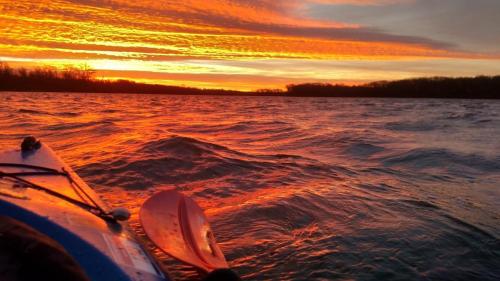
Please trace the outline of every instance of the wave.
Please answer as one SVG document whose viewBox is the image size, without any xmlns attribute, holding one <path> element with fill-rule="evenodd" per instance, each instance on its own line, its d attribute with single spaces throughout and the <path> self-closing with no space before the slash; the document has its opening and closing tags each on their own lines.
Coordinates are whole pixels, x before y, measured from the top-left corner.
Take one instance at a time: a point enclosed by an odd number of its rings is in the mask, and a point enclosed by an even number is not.
<svg viewBox="0 0 500 281">
<path fill-rule="evenodd" d="M 471 120 L 478 116 L 479 113 L 477 112 L 446 112 L 444 113 L 445 117 L 443 118 L 450 120 Z"/>
<path fill-rule="evenodd" d="M 297 128 L 288 123 L 280 121 L 244 121 L 240 122 L 225 124 L 199 124 L 187 125 L 176 131 L 184 134 L 194 133 L 215 134 L 220 135 L 227 134 L 233 136 L 238 135 L 247 137 L 261 137 L 265 138 L 267 137 L 271 138 L 276 137 L 277 134 L 286 134 L 289 136 L 297 132 Z"/>
<path fill-rule="evenodd" d="M 459 218 L 449 214 L 443 214 L 443 217 L 450 221 L 451 223 L 449 226 L 454 228 L 458 227 L 463 228 L 461 232 L 465 232 L 465 235 L 474 239 L 482 238 L 486 237 L 489 240 L 488 243 L 493 241 L 500 250 L 500 239 L 487 231 L 477 226 Z M 455 233 L 458 231 L 453 231 L 451 232 Z M 483 237 L 477 237 L 481 235 Z"/>
<path fill-rule="evenodd" d="M 488 123 L 493 122 L 493 119 L 480 119 L 474 122 L 476 124 Z"/>
<path fill-rule="evenodd" d="M 18 112 L 21 113 L 36 115 L 52 115 L 48 112 L 39 110 L 27 109 L 19 109 Z"/>
<path fill-rule="evenodd" d="M 447 127 L 447 125 L 441 124 L 441 125 L 435 122 L 430 122 L 427 120 L 423 121 L 391 122 L 386 124 L 384 128 L 395 131 L 410 131 L 419 132 L 432 131 L 438 129 L 442 129 L 446 127 Z"/>
<path fill-rule="evenodd" d="M 98 120 L 100 121 L 80 122 L 66 122 L 54 124 L 43 126 L 43 129 L 49 131 L 62 131 L 80 129 L 85 128 L 89 128 L 96 129 L 99 133 L 99 130 L 105 127 L 115 127 L 116 129 L 117 125 L 112 121 L 108 120 Z"/>
<path fill-rule="evenodd" d="M 401 167 L 416 170 L 421 170 L 429 168 L 438 168 L 445 169 L 456 172 L 459 175 L 464 169 L 473 170 L 479 172 L 496 172 L 500 171 L 500 157 L 489 159 L 479 155 L 473 154 L 466 154 L 456 153 L 446 149 L 429 149 L 419 148 L 380 158 L 383 165 L 387 167 Z"/>
<path fill-rule="evenodd" d="M 70 117 L 76 117 L 81 115 L 81 113 L 75 112 L 64 112 L 66 111 L 52 112 L 39 110 L 29 109 L 19 109 L 18 112 L 19 113 L 30 115 L 43 115 L 51 116 Z"/>
<path fill-rule="evenodd" d="M 440 209 L 440 207 L 428 201 L 419 200 L 411 199 L 404 199 L 400 201 L 406 204 L 408 204 L 414 207 L 424 208 L 431 209 L 436 209 L 436 210 Z"/>
<path fill-rule="evenodd" d="M 66 117 L 77 117 L 83 114 L 79 113 L 80 112 L 58 112 L 54 114 L 55 116 Z"/>
<path fill-rule="evenodd" d="M 109 159 L 108 163 L 104 164 L 97 163 L 89 164 L 81 168 L 83 174 L 94 177 L 104 169 L 108 175 L 114 175 L 110 178 L 99 178 L 96 183 L 112 186 L 120 186 L 125 188 L 144 189 L 158 185 L 171 184 L 185 184 L 216 179 L 229 183 L 233 186 L 228 190 L 226 195 L 232 192 L 237 193 L 242 189 L 251 190 L 264 187 L 269 184 L 280 185 L 311 178 L 335 178 L 342 169 L 341 167 L 329 165 L 315 160 L 296 155 L 280 154 L 250 154 L 231 149 L 225 146 L 189 137 L 174 135 L 169 137 L 150 141 L 138 145 L 133 151 L 129 151 L 119 159 Z M 210 193 L 215 192 L 208 187 L 203 192 Z"/>
<path fill-rule="evenodd" d="M 381 146 L 375 145 L 369 143 L 365 143 L 361 142 L 362 143 L 356 143 L 348 146 L 344 149 L 344 153 L 350 155 L 350 156 L 360 158 L 360 157 L 365 158 L 384 151 L 386 149 L 385 148 Z"/>
<path fill-rule="evenodd" d="M 238 154 L 237 152 L 229 150 L 228 148 L 223 146 L 208 142 L 201 141 L 197 139 L 193 138 L 175 135 L 170 137 L 151 141 L 147 142 L 140 147 L 137 152 L 141 153 L 152 154 L 167 153 L 172 155 L 176 155 L 186 157 L 199 157 L 205 153 L 209 153 L 214 154 L 217 152 L 227 152 L 231 153 Z"/>
</svg>

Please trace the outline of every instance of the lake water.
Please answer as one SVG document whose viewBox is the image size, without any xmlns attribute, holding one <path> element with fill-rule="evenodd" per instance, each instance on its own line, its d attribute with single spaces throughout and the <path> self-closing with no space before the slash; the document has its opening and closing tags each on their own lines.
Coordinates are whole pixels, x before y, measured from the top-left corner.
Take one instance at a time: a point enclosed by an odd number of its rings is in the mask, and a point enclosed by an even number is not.
<svg viewBox="0 0 500 281">
<path fill-rule="evenodd" d="M 194 198 L 206 211 L 218 241 L 232 267 L 246 280 L 500 280 L 500 101 L 383 99 L 245 97 L 37 93 L 0 93 L 0 149 L 16 147 L 25 135 L 34 135 L 49 145 L 113 206 L 126 206 L 134 213 L 130 225 L 143 237 L 137 218 L 138 209 L 146 198 L 159 190 L 175 188 Z M 174 277 L 187 280 L 197 275 L 190 269 L 152 249 Z"/>
</svg>

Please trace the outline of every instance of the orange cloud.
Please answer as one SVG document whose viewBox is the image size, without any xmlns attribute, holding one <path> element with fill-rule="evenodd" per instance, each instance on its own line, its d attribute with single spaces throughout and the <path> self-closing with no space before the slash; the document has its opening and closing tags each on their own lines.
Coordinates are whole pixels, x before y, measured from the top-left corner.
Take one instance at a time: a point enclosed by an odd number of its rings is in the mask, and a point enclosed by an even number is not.
<svg viewBox="0 0 500 281">
<path fill-rule="evenodd" d="M 66 56 L 70 58 L 102 58 L 160 60 L 173 60 L 187 58 L 240 59 L 278 58 L 303 58 L 330 59 L 352 57 L 448 56 L 458 55 L 432 46 L 439 43 L 423 39 L 383 34 L 340 23 L 324 22 L 291 17 L 280 11 L 294 4 L 273 4 L 269 1 L 260 0 L 250 4 L 246 1 L 211 0 L 207 1 L 146 1 L 137 2 L 117 0 L 107 1 L 77 0 L 59 1 L 19 1 L 3 3 L 0 18 L 0 31 L 3 47 L 0 51 L 3 56 L 23 57 L 30 55 L 34 57 L 39 54 L 49 58 L 51 49 L 55 58 Z"/>
<path fill-rule="evenodd" d="M 448 58 L 464 59 L 483 57 L 478 54 L 453 51 L 446 42 L 439 42 L 419 37 L 396 35 L 354 24 L 348 24 L 334 20 L 324 21 L 301 16 L 300 10 L 307 4 L 317 3 L 330 4 L 379 5 L 405 1 L 387 0 L 316 0 L 301 1 L 248 0 L 188 0 L 182 1 L 166 0 L 162 1 L 150 0 L 135 1 L 117 0 L 56 0 L 20 1 L 0 0 L 0 59 L 28 63 L 38 62 L 55 65 L 86 62 L 110 77 L 127 77 L 141 79 L 188 82 L 211 87 L 230 80 L 226 77 L 235 71 L 226 67 L 219 61 L 238 61 L 242 62 L 284 60 L 319 61 L 377 61 L 416 60 Z M 273 73 L 271 79 L 268 72 L 254 73 L 255 69 L 239 69 L 237 85 L 242 86 L 245 78 L 252 82 L 244 88 L 257 87 L 257 77 L 273 82 L 260 85 L 283 83 L 285 79 L 296 79 L 289 72 Z M 211 62 L 216 73 L 197 73 L 195 69 L 187 67 L 193 76 L 188 79 L 180 76 L 179 70 L 190 64 L 175 64 L 194 60 Z M 305 80 L 325 80 L 317 73 L 309 72 L 303 76 Z M 365 80 L 366 76 L 358 75 L 360 81 Z M 225 79 L 217 79 L 212 75 L 217 75 Z M 115 71 L 122 71 L 121 75 Z"/>
</svg>

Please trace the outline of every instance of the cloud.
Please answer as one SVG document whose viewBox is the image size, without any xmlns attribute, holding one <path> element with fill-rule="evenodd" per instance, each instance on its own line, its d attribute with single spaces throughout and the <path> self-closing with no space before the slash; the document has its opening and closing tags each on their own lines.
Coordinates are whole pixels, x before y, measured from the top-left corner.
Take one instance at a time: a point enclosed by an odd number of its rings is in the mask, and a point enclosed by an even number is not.
<svg viewBox="0 0 500 281">
<path fill-rule="evenodd" d="M 386 33 L 411 35 L 418 38 L 427 38 L 449 43 L 447 49 L 462 50 L 468 50 L 478 52 L 500 53 L 500 36 L 494 36 L 500 33 L 500 18 L 497 13 L 500 9 L 500 0 L 478 0 L 474 1 L 466 0 L 417 0 L 397 3 L 399 5 L 387 5 L 383 6 L 377 5 L 352 6 L 348 5 L 327 5 L 311 6 L 307 13 L 309 17 L 324 19 L 334 18 L 339 21 L 351 22 L 364 26 L 371 26 Z"/>
<path fill-rule="evenodd" d="M 344 5 L 357 5 L 361 6 L 368 5 L 385 5 L 398 4 L 414 2 L 416 0 L 309 0 L 307 1 L 311 3 L 322 4 Z"/>
<path fill-rule="evenodd" d="M 446 51 L 449 46 L 445 43 L 418 37 L 387 34 L 382 31 L 339 22 L 318 20 L 299 17 L 292 12 L 301 4 L 297 1 L 274 2 L 269 0 L 245 1 L 210 0 L 160 1 L 145 0 L 140 2 L 117 0 L 98 1 L 94 0 L 48 1 L 14 1 L 6 5 L 0 0 L 0 43 L 0 55 L 14 57 L 30 56 L 55 57 L 65 57 L 79 59 L 105 58 L 155 60 L 174 60 L 195 58 L 237 60 L 285 58 L 302 59 L 328 59 L 398 57 L 435 57 L 468 56 Z"/>
<path fill-rule="evenodd" d="M 467 64 L 466 61 L 477 59 L 499 59 L 498 55 L 483 55 L 478 51 L 455 51 L 457 41 L 432 36 L 432 30 L 418 33 L 413 32 L 424 24 L 417 21 L 405 23 L 409 13 L 407 5 L 419 7 L 441 7 L 441 11 L 449 11 L 450 0 L 439 0 L 440 5 L 428 0 L 422 5 L 423 0 L 291 0 L 287 1 L 265 0 L 175 0 L 144 0 L 140 1 L 112 0 L 20 0 L 16 1 L 0 0 L 0 59 L 23 63 L 41 62 L 54 65 L 86 62 L 113 77 L 159 80 L 173 84 L 177 81 L 194 85 L 217 87 L 218 83 L 225 83 L 226 87 L 266 87 L 301 81 L 363 81 L 420 75 L 424 73 L 474 73 L 480 70 L 491 70 L 490 62 Z M 468 24 L 482 18 L 487 19 L 474 34 L 484 36 L 488 34 L 488 25 L 495 20 L 494 9 L 489 13 L 478 13 L 465 19 Z M 439 18 L 433 14 L 432 21 L 426 16 L 428 22 L 451 21 L 453 15 Z M 396 26 L 384 21 L 398 19 Z M 439 72 L 437 65 L 445 65 Z M 421 66 L 422 72 L 412 66 Z M 383 24 L 373 25 L 377 20 Z M 458 61 L 454 65 L 449 60 Z"/>
<path fill-rule="evenodd" d="M 298 36 L 308 38 L 316 38 L 336 40 L 352 40 L 376 42 L 390 42 L 425 45 L 434 48 L 446 49 L 453 46 L 448 43 L 422 37 L 390 34 L 380 30 L 349 23 L 345 23 L 332 20 L 318 20 L 297 16 L 306 3 L 340 4 L 377 5 L 400 2 L 409 0 L 312 0 L 308 2 L 296 0 L 285 1 L 263 0 L 248 1 L 244 0 L 186 0 L 181 2 L 172 0 L 160 1 L 145 0 L 139 1 L 110 0 L 106 1 L 88 0 L 73 0 L 72 2 L 88 5 L 93 7 L 108 8 L 114 10 L 124 10 L 131 14 L 146 14 L 185 24 L 198 25 L 226 29 L 234 29 L 245 32 L 260 33 L 287 36 Z"/>
</svg>

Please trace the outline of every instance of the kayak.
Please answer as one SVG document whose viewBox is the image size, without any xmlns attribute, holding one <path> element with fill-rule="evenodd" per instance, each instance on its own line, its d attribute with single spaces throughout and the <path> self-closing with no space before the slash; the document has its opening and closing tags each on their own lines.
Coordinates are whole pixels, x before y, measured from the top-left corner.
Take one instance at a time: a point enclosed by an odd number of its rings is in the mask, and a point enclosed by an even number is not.
<svg viewBox="0 0 500 281">
<path fill-rule="evenodd" d="M 65 263 L 70 265 L 69 271 L 74 280 L 94 280 L 98 281 L 123 280 L 161 281 L 170 280 L 167 274 L 163 273 L 157 263 L 135 238 L 133 234 L 121 220 L 129 218 L 126 210 L 110 210 L 91 188 L 45 144 L 35 142 L 27 149 L 0 152 L 0 245 L 0 277 L 26 275 L 25 265 L 10 265 L 17 259 L 23 261 L 35 260 L 50 265 L 51 256 L 54 260 L 53 265 L 57 266 L 55 276 L 59 275 L 59 280 L 63 280 Z M 30 274 L 43 281 L 48 266 L 37 271 L 38 262 L 31 262 Z M 10 248 L 14 248 L 12 253 L 4 253 Z M 24 247 L 21 251 L 18 247 Z"/>
<path fill-rule="evenodd" d="M 144 249 L 124 222 L 131 216 L 125 208 L 110 209 L 88 185 L 46 145 L 32 137 L 26 137 L 21 145 L 22 149 L 0 152 L 0 279 L 13 281 L 36 280 L 110 281 L 114 280 L 127 281 L 163 281 L 172 280 L 160 268 L 154 258 Z M 230 268 L 216 241 L 205 214 L 195 201 L 174 190 L 164 190 L 146 199 L 140 210 L 140 220 L 144 231 L 153 244 L 170 256 L 197 269 L 204 281 L 241 281 L 240 277 Z"/>
</svg>

